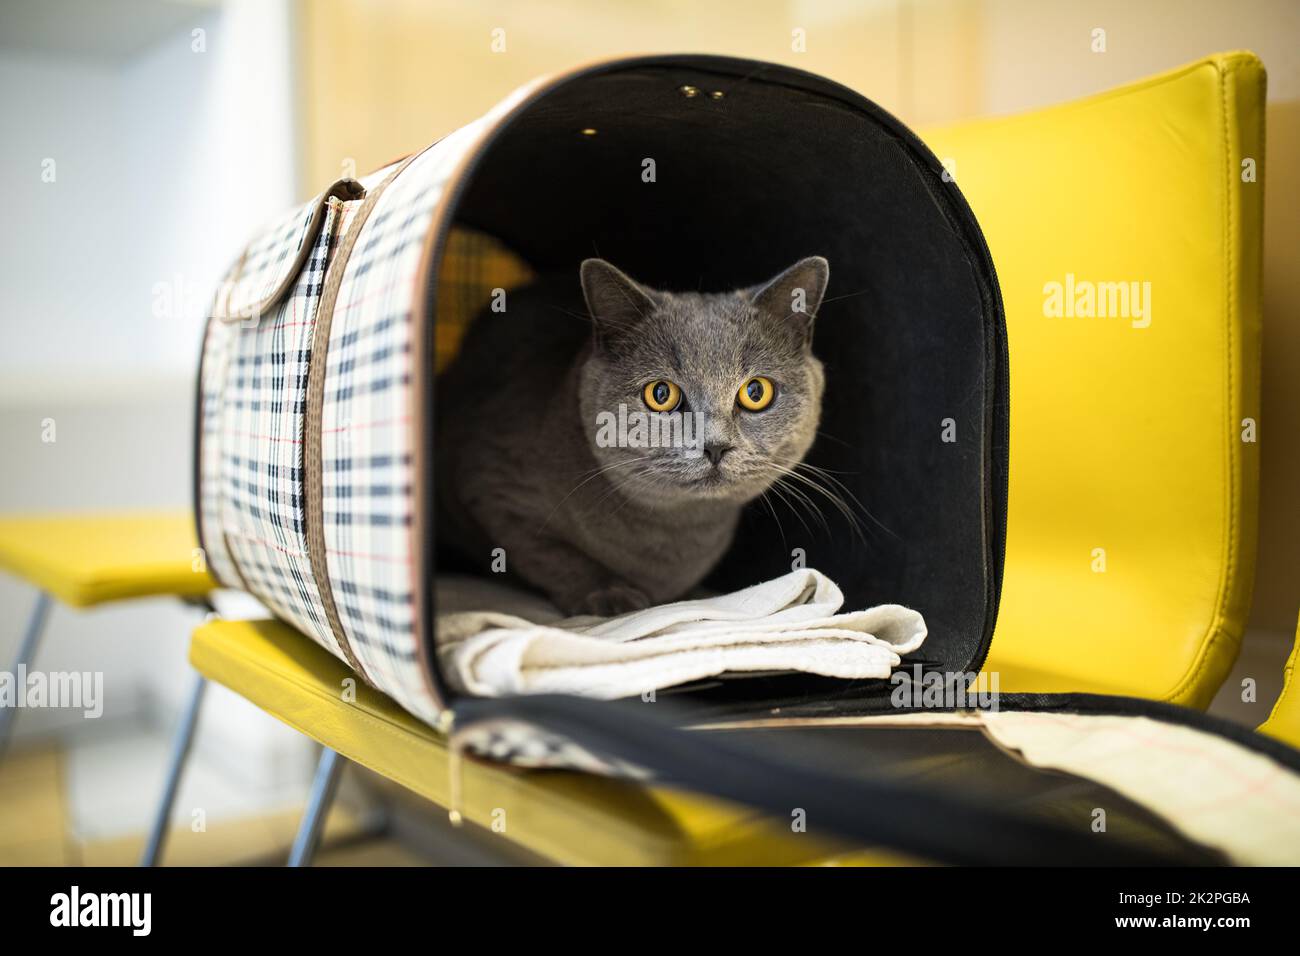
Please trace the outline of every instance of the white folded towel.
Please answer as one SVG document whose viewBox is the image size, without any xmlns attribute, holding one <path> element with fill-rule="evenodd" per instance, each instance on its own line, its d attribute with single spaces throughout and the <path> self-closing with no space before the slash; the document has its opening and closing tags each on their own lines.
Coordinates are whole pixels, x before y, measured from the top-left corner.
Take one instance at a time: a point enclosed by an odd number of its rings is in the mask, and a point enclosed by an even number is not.
<svg viewBox="0 0 1300 956">
<path fill-rule="evenodd" d="M 631 696 L 729 672 L 791 670 L 847 679 L 888 677 L 902 655 L 919 649 L 927 634 L 921 614 L 896 604 L 842 613 L 843 593 L 828 577 L 809 567 L 733 593 L 663 605 L 610 618 L 585 616 L 564 619 L 546 602 L 509 587 L 480 579 L 446 578 L 437 581 L 437 643 L 443 671 L 459 690 L 483 697 L 531 693 L 566 693 L 609 699 Z"/>
</svg>

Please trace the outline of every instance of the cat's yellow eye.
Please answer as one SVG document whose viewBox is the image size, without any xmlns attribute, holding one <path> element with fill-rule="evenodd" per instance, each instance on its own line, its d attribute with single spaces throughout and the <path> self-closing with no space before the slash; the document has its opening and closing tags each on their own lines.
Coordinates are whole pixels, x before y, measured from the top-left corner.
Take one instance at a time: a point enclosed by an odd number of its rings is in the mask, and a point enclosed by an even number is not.
<svg viewBox="0 0 1300 956">
<path fill-rule="evenodd" d="M 771 403 L 775 396 L 775 389 L 770 379 L 762 376 L 757 376 L 748 380 L 742 385 L 737 394 L 737 400 L 741 407 L 749 411 L 760 411 L 766 409 Z"/>
<path fill-rule="evenodd" d="M 645 385 L 643 392 L 643 397 L 646 404 L 653 412 L 669 412 L 677 407 L 681 399 L 681 390 L 676 384 L 666 380 L 656 380 Z"/>
</svg>

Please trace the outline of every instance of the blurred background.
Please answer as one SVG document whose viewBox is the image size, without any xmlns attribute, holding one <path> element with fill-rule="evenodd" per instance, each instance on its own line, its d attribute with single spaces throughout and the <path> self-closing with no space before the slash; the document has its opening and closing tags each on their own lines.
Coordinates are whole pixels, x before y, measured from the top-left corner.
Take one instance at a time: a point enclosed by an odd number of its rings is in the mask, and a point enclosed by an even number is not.
<svg viewBox="0 0 1300 956">
<path fill-rule="evenodd" d="M 0 168 L 9 201 L 0 241 L 0 512 L 188 506 L 192 386 L 202 320 L 216 281 L 256 225 L 342 176 L 366 172 L 460 127 L 531 77 L 613 54 L 664 51 L 714 52 L 777 61 L 829 76 L 869 96 L 918 129 L 1068 101 L 1223 50 L 1247 48 L 1261 56 L 1269 72 L 1261 547 L 1252 626 L 1240 672 L 1249 673 L 1255 648 L 1270 662 L 1295 631 L 1300 555 L 1300 444 L 1281 436 L 1300 435 L 1300 383 L 1281 370 L 1300 368 L 1299 205 L 1290 194 L 1288 175 L 1300 166 L 1300 5 L 1291 0 L 1097 0 L 1085 3 L 1017 0 L 636 0 L 0 0 Z M 17 740 L 47 758 L 27 770 L 61 794 L 47 834 L 22 815 L 0 814 L 0 862 L 117 862 L 145 824 L 161 778 L 163 753 L 187 686 L 186 637 L 198 614 L 167 600 L 145 600 L 78 614 L 56 606 L 38 664 L 44 670 L 103 670 L 107 709 L 98 722 L 59 709 L 23 712 Z M 188 790 L 202 793 L 211 820 L 266 819 L 257 846 L 227 846 L 227 854 L 255 854 L 287 837 L 313 763 L 311 746 L 247 704 L 214 688 L 206 707 Z M 8 666 L 34 595 L 28 586 L 0 577 L 0 666 Z M 12 776 L 0 779 L 0 801 L 19 787 L 38 792 Z M 1089 49 L 1095 28 L 1106 30 L 1106 53 Z M 41 440 L 45 420 L 57 422 L 57 441 Z"/>
</svg>

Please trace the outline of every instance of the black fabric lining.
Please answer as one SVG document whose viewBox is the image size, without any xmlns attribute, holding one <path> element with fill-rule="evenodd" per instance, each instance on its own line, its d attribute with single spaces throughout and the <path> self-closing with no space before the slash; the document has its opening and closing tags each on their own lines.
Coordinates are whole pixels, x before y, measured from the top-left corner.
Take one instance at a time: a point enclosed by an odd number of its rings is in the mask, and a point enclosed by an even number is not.
<svg viewBox="0 0 1300 956">
<path fill-rule="evenodd" d="M 805 255 L 824 254 L 831 260 L 831 284 L 817 323 L 815 348 L 827 367 L 828 388 L 822 429 L 808 461 L 836 473 L 871 510 L 864 542 L 826 508 L 831 532 L 804 528 L 787 512 L 778 526 L 761 503 L 748 508 L 734 547 L 707 584 L 729 590 L 788 572 L 796 546 L 843 587 L 850 605 L 899 602 L 921 609 L 931 630 L 926 657 L 950 672 L 978 669 L 992 636 L 1002 572 L 1006 502 L 1007 390 L 1005 328 L 992 262 L 974 219 L 954 184 L 942 182 L 940 164 L 910 131 L 869 101 L 830 81 L 784 67 L 722 57 L 651 57 L 573 77 L 519 112 L 484 148 L 454 209 L 457 220 L 498 237 L 543 271 L 575 275 L 582 257 L 602 255 L 647 283 L 665 288 L 718 290 L 754 283 Z M 827 690 L 819 680 L 789 675 L 782 691 L 813 702 Z M 655 159 L 657 182 L 645 184 L 640 176 L 643 158 Z M 941 442 L 942 421 L 956 422 L 957 442 Z M 679 89 L 688 84 L 702 91 L 689 99 Z"/>
</svg>

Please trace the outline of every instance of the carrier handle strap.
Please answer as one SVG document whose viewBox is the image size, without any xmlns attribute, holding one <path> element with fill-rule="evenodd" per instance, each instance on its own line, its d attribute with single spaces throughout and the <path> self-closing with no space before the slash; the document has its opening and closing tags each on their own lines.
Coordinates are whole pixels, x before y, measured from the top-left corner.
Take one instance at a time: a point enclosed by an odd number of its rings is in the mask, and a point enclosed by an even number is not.
<svg viewBox="0 0 1300 956">
<path fill-rule="evenodd" d="M 325 615 L 336 644 L 353 670 L 369 684 L 375 686 L 350 645 L 339 615 L 329 575 L 324 532 L 322 429 L 327 360 L 334 310 L 350 255 L 367 220 L 385 189 L 407 166 L 414 157 L 409 157 L 376 186 L 367 193 L 329 263 L 316 313 L 308 371 L 306 404 L 303 439 L 304 513 L 308 558 L 312 574 Z"/>
<path fill-rule="evenodd" d="M 310 256 L 324 223 L 331 200 L 356 201 L 367 194 L 361 182 L 351 178 L 344 178 L 337 181 L 320 195 L 306 228 L 301 236 L 293 260 L 275 287 L 259 301 L 242 307 L 232 306 L 231 298 L 247 263 L 250 246 L 246 246 L 230 276 L 223 284 L 223 290 L 214 311 L 214 317 L 224 324 L 240 323 L 257 318 L 267 313 L 280 302 L 297 281 Z"/>
</svg>

